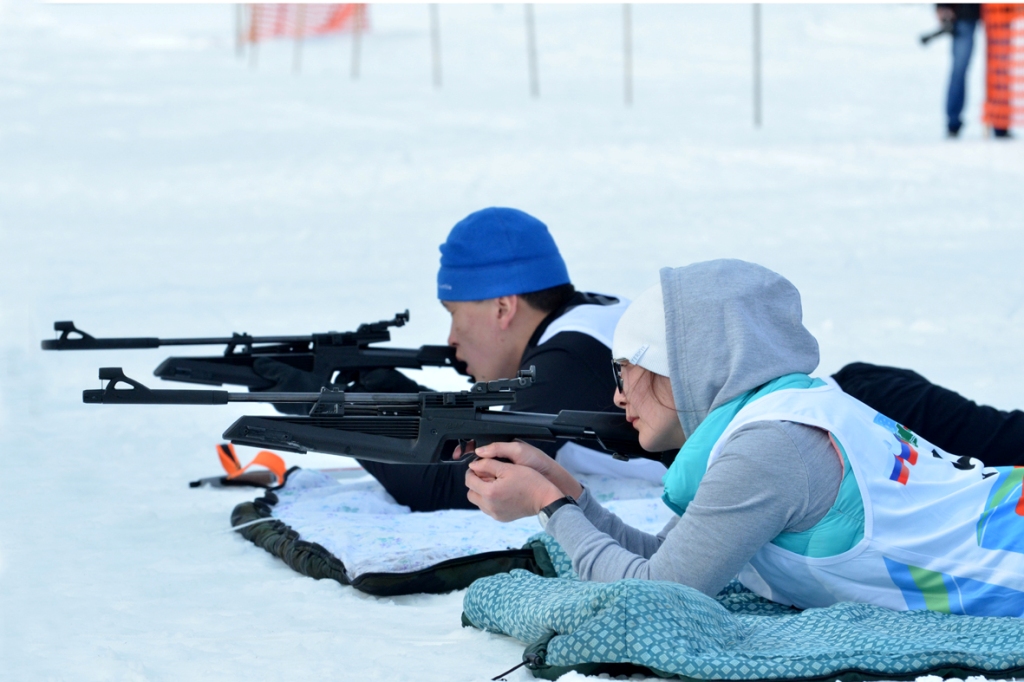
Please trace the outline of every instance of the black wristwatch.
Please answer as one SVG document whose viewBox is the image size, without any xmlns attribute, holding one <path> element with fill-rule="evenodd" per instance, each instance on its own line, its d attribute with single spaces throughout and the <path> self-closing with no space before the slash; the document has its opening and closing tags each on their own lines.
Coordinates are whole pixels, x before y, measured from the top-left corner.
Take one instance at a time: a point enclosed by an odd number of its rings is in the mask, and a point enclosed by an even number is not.
<svg viewBox="0 0 1024 682">
<path fill-rule="evenodd" d="M 577 505 L 576 500 L 570 496 L 565 496 L 542 508 L 538 513 L 538 517 L 541 527 L 546 529 L 546 525 L 551 517 L 557 510 L 566 505 Z"/>
</svg>

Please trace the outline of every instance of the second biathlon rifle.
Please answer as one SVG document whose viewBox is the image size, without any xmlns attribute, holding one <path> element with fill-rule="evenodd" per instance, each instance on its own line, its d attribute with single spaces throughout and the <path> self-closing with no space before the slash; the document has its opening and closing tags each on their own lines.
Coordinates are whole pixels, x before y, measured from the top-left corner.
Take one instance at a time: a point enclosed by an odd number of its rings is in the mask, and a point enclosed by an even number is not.
<svg viewBox="0 0 1024 682">
<path fill-rule="evenodd" d="M 258 374 L 253 365 L 259 357 L 283 363 L 299 371 L 311 373 L 320 387 L 332 383 L 343 386 L 357 380 L 360 372 L 375 369 L 420 369 L 424 367 L 451 367 L 464 373 L 464 365 L 455 359 L 455 349 L 449 346 L 427 345 L 411 349 L 374 346 L 390 340 L 390 327 L 402 327 L 409 319 L 409 310 L 389 320 L 362 324 L 354 331 L 321 333 L 304 336 L 256 336 L 234 333 L 231 337 L 177 338 L 166 339 L 151 337 L 97 338 L 76 328 L 72 321 L 55 321 L 54 330 L 61 333 L 58 339 L 41 341 L 43 350 L 62 350 L 142 349 L 169 346 L 225 345 L 223 356 L 168 357 L 154 371 L 154 375 L 165 380 L 208 385 L 240 385 L 255 391 L 264 391 L 274 386 L 275 382 Z"/>
<path fill-rule="evenodd" d="M 308 416 L 241 416 L 222 435 L 234 444 L 302 453 L 313 451 L 374 461 L 403 464 L 425 464 L 449 462 L 456 447 L 474 441 L 476 445 L 518 439 L 544 441 L 572 440 L 592 449 L 602 450 L 619 459 L 645 458 L 666 461 L 662 453 L 648 453 L 640 446 L 637 434 L 621 412 L 562 411 L 555 415 L 491 409 L 513 407 L 517 391 L 533 385 L 534 371 L 532 367 L 513 379 L 475 383 L 469 390 L 455 392 L 383 393 L 351 393 L 327 386 L 318 393 L 235 393 L 213 390 L 152 390 L 125 376 L 120 368 L 101 368 L 100 379 L 108 382 L 103 389 L 83 391 L 83 402 L 97 404 L 174 404 L 209 405 L 235 402 L 314 403 Z M 121 383 L 132 388 L 118 388 Z"/>
</svg>

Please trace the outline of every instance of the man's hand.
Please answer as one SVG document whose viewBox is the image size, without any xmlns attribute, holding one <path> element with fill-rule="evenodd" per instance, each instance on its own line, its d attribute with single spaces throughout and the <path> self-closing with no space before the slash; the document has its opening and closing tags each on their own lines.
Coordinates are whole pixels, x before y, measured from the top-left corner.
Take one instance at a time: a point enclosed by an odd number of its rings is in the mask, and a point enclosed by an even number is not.
<svg viewBox="0 0 1024 682">
<path fill-rule="evenodd" d="M 272 386 L 261 390 L 271 392 L 319 392 L 322 387 L 320 380 L 314 373 L 300 370 L 282 362 L 264 357 L 256 357 L 253 362 L 253 370 L 260 376 L 276 383 Z"/>
<path fill-rule="evenodd" d="M 938 7 L 936 10 L 938 20 L 943 24 L 951 24 L 955 22 L 956 18 L 955 11 L 949 7 Z"/>
<path fill-rule="evenodd" d="M 388 368 L 377 368 L 369 370 L 359 371 L 358 381 L 355 382 L 350 390 L 354 392 L 385 393 L 416 393 L 429 389 L 419 385 L 415 381 L 396 369 Z"/>
<path fill-rule="evenodd" d="M 562 497 L 563 493 L 550 481 L 531 467 L 501 461 L 491 458 L 482 458 L 470 463 L 466 476 L 469 501 L 497 520 L 506 522 L 537 514 L 544 507 Z"/>
<path fill-rule="evenodd" d="M 256 357 L 253 363 L 253 370 L 262 377 L 274 382 L 273 386 L 261 390 L 268 392 L 298 392 L 315 393 L 320 391 L 322 387 L 320 381 L 315 374 L 297 369 L 285 363 L 264 357 Z M 287 414 L 307 415 L 311 409 L 314 403 L 275 403 L 274 407 L 280 412 Z"/>
</svg>

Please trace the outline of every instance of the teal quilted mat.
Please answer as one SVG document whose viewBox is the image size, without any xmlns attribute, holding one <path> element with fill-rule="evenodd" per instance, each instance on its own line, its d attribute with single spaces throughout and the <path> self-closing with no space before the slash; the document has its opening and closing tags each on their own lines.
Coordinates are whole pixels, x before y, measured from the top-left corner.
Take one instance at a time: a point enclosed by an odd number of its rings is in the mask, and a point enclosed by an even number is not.
<svg viewBox="0 0 1024 682">
<path fill-rule="evenodd" d="M 800 611 L 763 600 L 734 582 L 715 599 L 676 583 L 630 580 L 608 584 L 579 582 L 564 552 L 548 536 L 537 536 L 546 547 L 559 578 L 546 578 L 521 570 L 477 580 L 464 598 L 464 620 L 476 627 L 508 635 L 530 645 L 523 657 L 536 676 L 553 677 L 574 668 L 581 672 L 622 671 L 622 665 L 635 666 L 661 676 L 700 680 L 904 679 L 931 673 L 947 676 L 983 675 L 992 680 L 1024 676 L 1024 620 L 959 616 L 924 611 L 898 612 L 866 604 L 842 603 L 826 608 Z"/>
</svg>

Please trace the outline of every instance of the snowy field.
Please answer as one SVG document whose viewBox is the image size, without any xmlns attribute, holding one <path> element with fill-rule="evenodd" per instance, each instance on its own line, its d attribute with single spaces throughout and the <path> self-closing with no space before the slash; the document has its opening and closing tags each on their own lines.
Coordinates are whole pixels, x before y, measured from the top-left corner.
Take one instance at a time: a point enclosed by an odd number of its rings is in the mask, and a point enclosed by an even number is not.
<svg viewBox="0 0 1024 682">
<path fill-rule="evenodd" d="M 231 333 L 296 334 L 348 328 L 410 308 L 413 321 L 394 336 L 402 346 L 445 342 L 448 319 L 433 294 L 439 244 L 457 219 L 489 204 L 520 207 L 548 222 L 578 287 L 633 296 L 655 282 L 658 267 L 726 256 L 755 260 L 788 276 L 803 291 L 807 324 L 822 344 L 822 374 L 855 359 L 909 367 L 976 399 L 1007 409 L 1024 405 L 1024 147 L 985 139 L 979 124 L 982 60 L 972 64 L 965 138 L 946 142 L 942 109 L 950 46 L 944 39 L 923 50 L 916 37 L 936 25 L 929 6 L 765 6 L 764 11 L 764 127 L 751 126 L 751 6 L 635 6 L 635 106 L 622 105 L 620 6 L 537 6 L 540 99 L 529 98 L 521 5 L 442 6 L 443 88 L 432 88 L 426 6 L 372 6 L 359 80 L 349 79 L 349 38 L 307 41 L 300 75 L 293 74 L 291 43 L 262 46 L 256 69 L 235 55 L 229 6 L 60 6 L 0 0 L 0 453 L 6 486 L 0 502 L 0 677 L 12 680 L 486 680 L 520 661 L 521 643 L 460 627 L 462 594 L 381 599 L 303 577 L 226 529 L 231 508 L 253 492 L 189 490 L 186 481 L 218 472 L 213 446 L 243 407 L 85 406 L 80 391 L 98 386 L 96 368 L 115 364 L 152 385 L 151 371 L 169 351 L 42 353 L 54 320 L 70 319 L 97 336 L 211 336 Z M 438 387 L 461 387 L 455 377 L 434 373 L 422 379 Z M 337 458 L 291 456 L 288 463 L 321 467 Z"/>
</svg>

